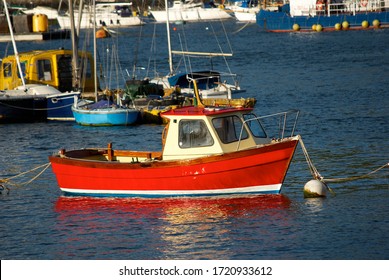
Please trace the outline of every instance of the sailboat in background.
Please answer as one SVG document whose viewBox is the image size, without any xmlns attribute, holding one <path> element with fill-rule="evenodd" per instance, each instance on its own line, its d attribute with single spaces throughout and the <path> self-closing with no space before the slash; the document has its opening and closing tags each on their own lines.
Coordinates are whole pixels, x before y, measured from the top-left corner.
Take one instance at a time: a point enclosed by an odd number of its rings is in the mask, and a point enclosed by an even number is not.
<svg viewBox="0 0 389 280">
<path fill-rule="evenodd" d="M 221 73 L 213 70 L 187 71 L 180 73 L 176 73 L 173 68 L 173 54 L 179 55 L 183 55 L 184 59 L 189 56 L 196 57 L 206 57 L 210 58 L 219 57 L 231 57 L 232 53 L 197 52 L 183 50 L 179 51 L 172 50 L 171 44 L 170 27 L 170 10 L 168 6 L 167 0 L 165 0 L 166 11 L 166 23 L 168 47 L 169 63 L 169 68 L 170 72 L 167 76 L 154 78 L 152 82 L 163 85 L 166 88 L 179 88 L 182 94 L 193 94 L 194 91 L 193 80 L 197 80 L 197 87 L 202 98 L 206 98 L 231 99 L 231 94 L 234 93 L 243 92 L 234 74 L 229 74 L 234 80 L 234 84 L 223 83 L 222 80 Z"/>
<path fill-rule="evenodd" d="M 144 24 L 140 17 L 133 10 L 132 3 L 120 2 L 116 2 L 114 3 L 99 3 L 94 6 L 87 6 L 83 9 L 78 11 L 74 11 L 73 14 L 74 19 L 80 23 L 80 28 L 86 29 L 89 28 L 91 23 L 94 22 L 100 27 L 102 26 L 106 26 L 110 28 L 138 26 Z M 66 14 L 60 14 L 57 19 L 61 29 L 71 29 L 71 20 L 70 11 Z M 89 10 L 95 10 L 97 21 L 93 20 L 93 13 Z"/>
<path fill-rule="evenodd" d="M 94 69 L 95 83 L 95 99 L 94 101 L 83 99 L 80 100 L 76 98 L 72 107 L 72 111 L 76 122 L 81 125 L 88 126 L 109 126 L 130 125 L 136 123 L 139 117 L 140 113 L 139 109 L 129 107 L 122 104 L 119 96 L 113 96 L 105 100 L 98 100 L 97 72 L 95 67 Z M 93 24 L 94 52 L 95 66 L 96 64 L 97 43 L 96 40 L 96 25 Z M 93 10 L 94 22 L 96 22 L 95 0 L 93 0 Z M 72 27 L 72 34 L 75 35 L 75 29 Z M 74 19 L 71 14 L 73 22 L 74 27 Z M 115 98 L 116 102 L 112 102 Z M 77 46 L 73 46 L 74 49 Z"/>
<path fill-rule="evenodd" d="M 23 73 L 15 40 L 11 21 L 6 0 L 3 0 L 5 10 L 13 47 L 15 55 L 16 65 L 2 63 L 0 71 L 4 73 L 8 71 L 8 73 L 13 73 L 12 67 L 17 67 L 19 76 L 21 80 L 22 85 L 8 89 L 4 89 L 0 91 L 0 123 L 25 122 L 33 122 L 51 120 L 69 120 L 72 116 L 70 107 L 75 96 L 79 96 L 80 92 L 62 92 L 55 88 L 49 85 L 35 84 L 26 84 L 25 79 L 25 73 Z"/>
<path fill-rule="evenodd" d="M 165 22 L 169 21 L 176 22 L 184 22 L 188 21 L 193 22 L 202 21 L 221 20 L 225 20 L 232 19 L 232 16 L 220 6 L 218 7 L 211 1 L 206 7 L 204 3 L 196 3 L 192 0 L 174 0 L 170 8 L 166 0 L 165 2 L 165 6 L 169 13 L 169 17 L 165 11 L 154 10 L 150 10 L 151 14 L 157 22 Z"/>
</svg>

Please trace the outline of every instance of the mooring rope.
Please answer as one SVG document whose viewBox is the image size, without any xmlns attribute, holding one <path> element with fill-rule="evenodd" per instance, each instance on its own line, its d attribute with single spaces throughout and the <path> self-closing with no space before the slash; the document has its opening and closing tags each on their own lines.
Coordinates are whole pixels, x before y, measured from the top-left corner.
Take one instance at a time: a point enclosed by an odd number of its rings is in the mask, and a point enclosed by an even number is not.
<svg viewBox="0 0 389 280">
<path fill-rule="evenodd" d="M 305 157 L 309 167 L 312 175 L 315 179 L 319 180 L 324 183 L 332 182 L 333 183 L 337 183 L 351 181 L 365 178 L 369 177 L 375 173 L 386 167 L 389 167 L 389 162 L 384 165 L 366 174 L 362 175 L 348 177 L 340 178 L 327 179 L 320 175 L 320 174 L 316 168 L 313 164 L 313 163 L 302 140 L 301 136 L 299 136 L 299 141 L 303 151 Z M 327 185 L 326 186 L 330 189 Z"/>
<path fill-rule="evenodd" d="M 314 178 L 314 179 L 318 179 L 318 180 L 322 181 L 323 178 L 318 171 L 315 166 L 314 166 L 312 161 L 305 146 L 301 136 L 299 134 L 298 136 L 299 142 L 302 148 L 303 153 L 305 157 L 309 168 L 311 173 Z"/>
<path fill-rule="evenodd" d="M 326 182 L 337 182 L 335 183 L 351 181 L 365 178 L 369 177 L 380 170 L 386 167 L 389 167 L 389 163 L 386 163 L 386 164 L 366 174 L 357 176 L 353 176 L 349 177 L 341 178 L 327 179 L 323 178 L 323 181 Z"/>
<path fill-rule="evenodd" d="M 237 33 L 241 31 L 249 25 L 254 24 L 251 22 L 246 22 L 248 23 L 244 23 L 246 24 L 237 30 L 232 32 L 233 34 Z"/>
<path fill-rule="evenodd" d="M 21 186 L 26 185 L 34 181 L 35 180 L 48 169 L 51 164 L 50 162 L 36 167 L 27 171 L 23 172 L 20 173 L 14 176 L 12 176 L 8 178 L 0 178 L 0 191 L 6 189 L 8 193 L 10 189 L 5 186 L 5 183 L 8 184 L 15 186 Z M 10 181 L 12 180 L 19 177 L 37 170 L 43 168 L 40 172 L 29 180 L 25 182 L 19 183 L 14 183 Z"/>
</svg>

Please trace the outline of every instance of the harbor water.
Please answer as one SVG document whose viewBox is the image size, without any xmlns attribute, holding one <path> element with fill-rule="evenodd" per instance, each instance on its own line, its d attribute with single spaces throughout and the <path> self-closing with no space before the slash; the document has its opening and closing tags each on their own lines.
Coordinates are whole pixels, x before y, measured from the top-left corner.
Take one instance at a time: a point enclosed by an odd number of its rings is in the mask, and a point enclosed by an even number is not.
<svg viewBox="0 0 389 280">
<path fill-rule="evenodd" d="M 384 168 L 366 178 L 328 184 L 335 194 L 328 193 L 326 198 L 303 198 L 303 185 L 312 178 L 304 156 L 299 145 L 288 172 L 280 195 L 155 199 L 133 198 L 95 198 L 62 196 L 50 167 L 35 179 L 36 173 L 27 173 L 18 180 L 22 182 L 33 180 L 29 184 L 17 186 L 6 184 L 10 191 L 0 194 L 0 259 L 57 259 L 182 260 L 205 260 L 210 259 L 247 260 L 389 260 L 389 244 L 387 236 L 389 229 L 389 168 Z M 275 34 L 261 31 L 255 24 L 244 26 L 231 21 L 222 23 L 189 23 L 172 27 L 172 35 L 178 49 L 217 52 L 231 45 L 233 56 L 226 58 L 231 71 L 239 75 L 241 87 L 247 91 L 238 96 L 257 98 L 255 113 L 263 115 L 294 109 L 301 110 L 296 133 L 301 135 L 313 163 L 324 178 L 347 178 L 366 174 L 389 162 L 389 30 L 381 30 Z M 62 148 L 105 147 L 109 141 L 117 149 L 157 150 L 161 148 L 162 125 L 147 124 L 124 127 L 82 127 L 70 121 L 24 124 L 5 124 L 0 126 L 0 140 L 2 151 L 0 158 L 0 178 L 7 178 L 48 163 L 48 156 Z M 168 61 L 165 24 L 148 24 L 142 27 L 119 29 L 116 36 L 98 41 L 99 49 L 103 45 L 107 51 L 99 56 L 115 52 L 119 55 L 120 68 L 111 68 L 112 72 L 118 74 L 122 85 L 136 62 L 138 76 L 154 76 L 146 69 L 156 69 L 161 74 L 168 74 Z M 40 42 L 18 42 L 19 52 L 36 49 L 70 48 L 70 40 L 55 40 Z M 12 52 L 11 44 L 0 43 L 0 53 L 2 57 Z M 226 71 L 224 61 L 213 60 L 213 69 Z M 213 35 L 223 35 L 224 29 L 228 35 L 228 41 L 215 41 Z M 200 62 L 192 62 L 193 70 L 198 70 Z"/>
</svg>

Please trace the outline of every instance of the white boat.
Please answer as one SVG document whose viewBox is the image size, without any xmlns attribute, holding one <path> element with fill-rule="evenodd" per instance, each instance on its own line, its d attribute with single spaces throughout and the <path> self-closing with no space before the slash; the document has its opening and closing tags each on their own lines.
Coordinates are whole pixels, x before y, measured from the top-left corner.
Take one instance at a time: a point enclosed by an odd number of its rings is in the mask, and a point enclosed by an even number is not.
<svg viewBox="0 0 389 280">
<path fill-rule="evenodd" d="M 254 5 L 251 0 L 239 0 L 233 2 L 225 8 L 232 12 L 237 21 L 242 22 L 256 22 L 256 14 L 259 10 L 260 9 L 259 5 Z"/>
<path fill-rule="evenodd" d="M 232 19 L 232 17 L 224 8 L 213 6 L 206 7 L 201 3 L 194 3 L 193 0 L 176 0 L 169 4 L 171 5 L 168 8 L 170 22 L 204 21 Z M 167 14 L 166 10 L 150 10 L 151 14 L 157 22 L 167 22 Z"/>
<path fill-rule="evenodd" d="M 144 23 L 137 14 L 132 12 L 132 3 L 119 2 L 121 3 L 96 3 L 96 26 L 98 27 L 102 26 L 113 27 L 122 27 L 137 26 L 145 24 Z M 76 25 L 79 23 L 81 29 L 89 28 L 93 27 L 93 23 L 94 21 L 93 17 L 92 6 L 87 6 L 83 9 L 81 19 L 77 10 L 74 10 L 74 18 Z M 59 15 L 57 19 L 61 29 L 71 29 L 71 23 L 69 13 L 63 15 Z"/>
<path fill-rule="evenodd" d="M 23 10 L 23 13 L 29 15 L 34 15 L 43 14 L 47 16 L 49 20 L 53 20 L 57 19 L 59 15 L 58 10 L 55 9 L 50 7 L 42 6 L 37 6 L 35 7 L 27 10 Z"/>
</svg>

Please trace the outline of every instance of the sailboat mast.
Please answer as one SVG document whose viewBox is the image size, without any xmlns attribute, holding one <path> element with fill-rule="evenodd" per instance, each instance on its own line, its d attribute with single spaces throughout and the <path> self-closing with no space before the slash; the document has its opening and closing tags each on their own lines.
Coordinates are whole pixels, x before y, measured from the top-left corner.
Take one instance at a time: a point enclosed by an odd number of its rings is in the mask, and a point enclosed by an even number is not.
<svg viewBox="0 0 389 280">
<path fill-rule="evenodd" d="M 98 101 L 97 90 L 97 71 L 96 67 L 97 63 L 97 47 L 96 28 L 96 4 L 95 0 L 93 0 L 93 18 L 94 16 L 93 25 L 93 35 L 94 41 L 93 39 L 94 57 L 94 86 L 95 90 L 94 91 L 95 95 L 95 99 L 96 103 Z"/>
<path fill-rule="evenodd" d="M 80 87 L 79 63 L 78 58 L 78 43 L 77 36 L 75 28 L 74 15 L 73 4 L 73 0 L 69 0 L 69 9 L 70 23 L 71 31 L 72 51 L 72 60 L 73 80 L 72 85 L 73 89 L 79 89 Z"/>
<path fill-rule="evenodd" d="M 22 81 L 23 86 L 25 87 L 26 86 L 25 81 L 21 67 L 20 62 L 20 60 L 18 52 L 16 45 L 16 42 L 14 36 L 13 29 L 7 5 L 6 0 L 3 0 L 4 7 L 6 14 L 8 24 L 10 33 L 11 39 L 13 46 L 14 51 L 17 64 L 18 71 Z"/>
<path fill-rule="evenodd" d="M 167 37 L 168 45 L 169 64 L 169 69 L 170 73 L 168 74 L 172 75 L 173 73 L 173 69 L 172 52 L 171 47 L 170 30 L 169 14 L 168 5 L 168 0 L 165 0 L 166 18 Z"/>
</svg>

